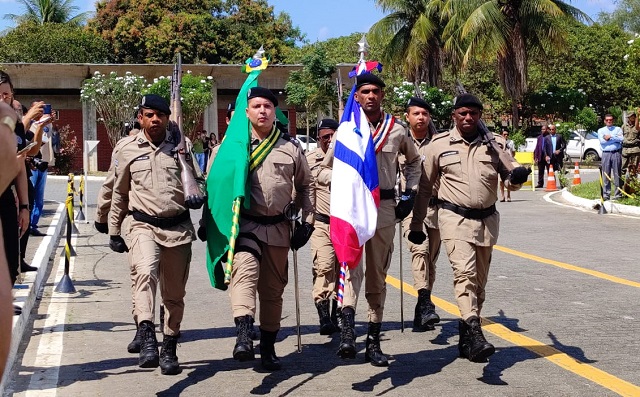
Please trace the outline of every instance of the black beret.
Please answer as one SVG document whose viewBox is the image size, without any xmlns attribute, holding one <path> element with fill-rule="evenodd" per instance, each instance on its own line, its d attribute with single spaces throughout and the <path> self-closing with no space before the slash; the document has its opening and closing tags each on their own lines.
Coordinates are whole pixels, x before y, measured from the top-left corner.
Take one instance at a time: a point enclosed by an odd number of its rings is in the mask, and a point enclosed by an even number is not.
<svg viewBox="0 0 640 397">
<path fill-rule="evenodd" d="M 235 110 L 235 103 L 229 103 L 227 107 L 227 118 L 229 118 L 231 117 L 231 113 Z"/>
<path fill-rule="evenodd" d="M 155 94 L 148 94 L 144 96 L 143 95 L 141 103 L 139 107 L 143 108 L 156 110 L 167 115 L 171 114 L 170 108 L 166 100 L 160 96 Z"/>
<path fill-rule="evenodd" d="M 356 89 L 358 89 L 362 86 L 368 84 L 376 85 L 377 86 L 381 88 L 383 88 L 386 86 L 384 82 L 377 76 L 371 73 L 363 73 L 363 74 L 356 76 Z"/>
<path fill-rule="evenodd" d="M 477 108 L 481 110 L 483 109 L 483 105 L 479 99 L 475 96 L 471 94 L 466 93 L 458 96 L 454 99 L 454 109 L 458 109 L 464 107 L 473 107 Z"/>
<path fill-rule="evenodd" d="M 430 114 L 432 110 L 430 105 L 424 100 L 420 98 L 416 97 L 411 97 L 408 101 L 406 105 L 406 109 L 413 106 L 422 108 L 430 112 Z"/>
<path fill-rule="evenodd" d="M 319 131 L 323 129 L 326 129 L 337 130 L 339 126 L 338 122 L 332 119 L 323 119 L 318 123 L 317 130 Z"/>
<path fill-rule="evenodd" d="M 259 86 L 255 86 L 257 87 L 250 88 L 247 95 L 248 100 L 259 97 L 264 98 L 270 101 L 277 107 L 278 105 L 278 101 L 275 95 L 269 89 Z"/>
</svg>

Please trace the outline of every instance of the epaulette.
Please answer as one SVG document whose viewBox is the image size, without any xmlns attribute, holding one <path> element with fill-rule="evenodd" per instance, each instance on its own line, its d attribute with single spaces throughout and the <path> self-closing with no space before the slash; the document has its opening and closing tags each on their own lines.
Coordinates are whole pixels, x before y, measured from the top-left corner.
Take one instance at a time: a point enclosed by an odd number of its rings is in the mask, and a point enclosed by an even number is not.
<svg viewBox="0 0 640 397">
<path fill-rule="evenodd" d="M 406 129 L 408 128 L 408 124 L 402 120 L 397 117 L 393 116 L 395 117 L 395 122 L 400 125 Z"/>
<path fill-rule="evenodd" d="M 301 148 L 301 145 L 299 140 L 287 133 L 282 133 L 281 136 L 281 138 L 292 143 L 298 147 L 299 148 Z"/>
<path fill-rule="evenodd" d="M 442 139 L 446 137 L 450 137 L 451 133 L 451 130 L 447 131 L 446 131 L 435 134 L 431 139 L 431 142 Z"/>
<path fill-rule="evenodd" d="M 135 142 L 137 138 L 136 135 L 131 135 L 133 136 L 127 136 L 122 138 L 118 141 L 117 142 L 114 148 L 114 149 L 123 147 L 125 145 Z"/>
</svg>

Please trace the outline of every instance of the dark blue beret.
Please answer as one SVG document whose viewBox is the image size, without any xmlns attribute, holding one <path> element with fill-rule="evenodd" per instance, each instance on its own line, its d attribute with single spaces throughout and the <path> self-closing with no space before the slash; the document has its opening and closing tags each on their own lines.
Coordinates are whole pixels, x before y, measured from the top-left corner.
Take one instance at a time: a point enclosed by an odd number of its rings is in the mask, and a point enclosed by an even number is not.
<svg viewBox="0 0 640 397">
<path fill-rule="evenodd" d="M 409 107 L 413 107 L 413 106 L 422 108 L 426 110 L 431 113 L 432 111 L 431 106 L 424 100 L 420 98 L 416 97 L 411 97 L 408 101 L 406 105 L 406 107 L 407 111 Z"/>
<path fill-rule="evenodd" d="M 458 109 L 464 107 L 473 107 L 477 108 L 481 110 L 483 109 L 483 105 L 481 101 L 475 96 L 471 94 L 466 93 L 458 96 L 454 99 L 454 109 Z"/>
<path fill-rule="evenodd" d="M 356 76 L 356 89 L 358 89 L 362 86 L 368 84 L 375 85 L 381 88 L 382 88 L 386 87 L 385 83 L 377 76 L 371 73 L 363 73 L 363 74 Z"/>
<path fill-rule="evenodd" d="M 247 100 L 259 97 L 264 98 L 270 101 L 277 107 L 278 105 L 278 101 L 275 95 L 268 89 L 260 86 L 256 86 L 249 89 L 247 96 Z"/>
<path fill-rule="evenodd" d="M 339 126 L 338 122 L 332 119 L 323 119 L 318 123 L 317 130 L 319 131 L 323 129 L 326 129 L 337 130 Z"/>
<path fill-rule="evenodd" d="M 143 95 L 141 103 L 139 107 L 143 108 L 156 110 L 167 115 L 171 114 L 170 108 L 166 100 L 160 96 L 155 94 L 148 94 L 144 96 Z"/>
</svg>

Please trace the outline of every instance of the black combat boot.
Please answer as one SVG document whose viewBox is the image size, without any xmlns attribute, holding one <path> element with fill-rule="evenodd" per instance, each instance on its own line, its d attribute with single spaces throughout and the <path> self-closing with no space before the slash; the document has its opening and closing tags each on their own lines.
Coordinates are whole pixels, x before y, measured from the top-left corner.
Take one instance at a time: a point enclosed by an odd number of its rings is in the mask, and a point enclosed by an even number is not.
<svg viewBox="0 0 640 397">
<path fill-rule="evenodd" d="M 141 329 L 137 323 L 136 325 L 136 333 L 132 341 L 128 344 L 127 349 L 128 353 L 139 353 L 142 342 L 143 337 L 143 333 Z"/>
<path fill-rule="evenodd" d="M 255 359 L 255 355 L 252 341 L 249 334 L 252 326 L 252 322 L 253 318 L 249 315 L 245 315 L 245 316 L 233 318 L 236 325 L 237 335 L 236 343 L 233 352 L 233 358 L 240 361 L 247 361 Z"/>
<path fill-rule="evenodd" d="M 160 330 L 164 335 L 165 312 L 165 308 L 163 304 L 161 304 L 160 307 L 159 312 Z"/>
<path fill-rule="evenodd" d="M 177 347 L 177 343 L 178 337 L 172 336 L 164 335 L 161 352 L 160 353 L 160 360 L 159 364 L 161 368 L 161 373 L 164 375 L 175 375 L 180 373 L 181 371 L 176 353 Z"/>
<path fill-rule="evenodd" d="M 381 350 L 380 343 L 380 339 L 381 323 L 368 322 L 368 333 L 366 341 L 365 362 L 371 362 L 372 366 L 383 367 L 388 366 L 388 360 L 386 356 Z"/>
<path fill-rule="evenodd" d="M 469 358 L 470 336 L 470 328 L 468 324 L 464 320 L 460 319 L 458 322 L 459 334 L 459 341 L 458 346 L 459 352 L 459 356 L 463 358 Z"/>
<path fill-rule="evenodd" d="M 462 350 L 462 356 L 467 358 L 473 362 L 485 362 L 489 356 L 495 353 L 495 347 L 486 340 L 482 331 L 479 318 L 475 316 L 466 319 L 468 344 Z"/>
<path fill-rule="evenodd" d="M 342 309 L 342 324 L 339 349 L 337 355 L 344 359 L 354 359 L 356 356 L 356 346 L 355 341 L 356 337 L 355 330 L 355 313 L 353 308 L 347 307 Z"/>
<path fill-rule="evenodd" d="M 255 319 L 251 318 L 251 325 L 250 329 L 249 336 L 252 340 L 259 340 L 260 337 L 257 329 L 254 325 L 254 320 Z"/>
<path fill-rule="evenodd" d="M 316 307 L 318 312 L 320 325 L 320 335 L 330 335 L 337 331 L 336 330 L 334 325 L 331 319 L 329 311 L 329 300 L 321 300 L 316 303 Z"/>
<path fill-rule="evenodd" d="M 155 327 L 153 323 L 149 321 L 142 321 L 139 325 L 142 334 L 142 338 L 139 355 L 139 367 L 144 368 L 156 368 L 159 364 L 158 345 L 155 333 Z"/>
<path fill-rule="evenodd" d="M 415 309 L 413 327 L 413 332 L 422 332 L 436 329 L 435 328 L 435 324 L 440 322 L 440 318 L 435 311 L 435 306 L 430 299 L 431 291 L 426 289 L 420 289 L 418 292 L 418 300 Z"/>
<path fill-rule="evenodd" d="M 332 299 L 331 318 L 332 324 L 333 322 L 335 329 L 336 327 L 336 331 L 340 331 L 342 327 L 341 323 L 342 325 L 341 311 L 338 307 L 338 302 L 336 299 Z"/>
<path fill-rule="evenodd" d="M 280 370 L 281 368 L 281 364 L 279 359 L 276 355 L 275 348 L 275 343 L 278 331 L 267 331 L 263 329 L 260 329 L 260 351 L 262 367 L 267 370 L 271 371 Z"/>
</svg>

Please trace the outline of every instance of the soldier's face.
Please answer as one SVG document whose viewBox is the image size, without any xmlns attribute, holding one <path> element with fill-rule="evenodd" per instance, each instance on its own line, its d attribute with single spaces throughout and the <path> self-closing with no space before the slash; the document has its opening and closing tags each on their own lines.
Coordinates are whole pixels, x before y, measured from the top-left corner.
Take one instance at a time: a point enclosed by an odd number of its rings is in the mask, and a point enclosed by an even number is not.
<svg viewBox="0 0 640 397">
<path fill-rule="evenodd" d="M 416 106 L 412 106 L 408 108 L 407 113 L 405 113 L 406 118 L 411 128 L 414 133 L 425 133 L 428 129 L 429 123 L 431 119 L 429 111 L 421 107 Z"/>
<path fill-rule="evenodd" d="M 335 132 L 334 130 L 326 128 L 322 129 L 318 132 L 318 139 L 320 142 L 320 146 L 322 151 L 326 153 L 332 140 L 332 138 Z"/>
<path fill-rule="evenodd" d="M 358 89 L 355 94 L 355 99 L 360 105 L 363 109 L 366 114 L 370 114 L 372 113 L 379 112 L 381 107 L 381 103 L 384 97 L 384 91 L 379 87 L 375 85 L 371 84 L 365 84 Z"/>
<path fill-rule="evenodd" d="M 152 141 L 157 141 L 165 138 L 168 121 L 168 115 L 154 109 L 148 109 L 142 108 L 138 115 L 138 120 L 141 126 L 149 136 Z"/>
<path fill-rule="evenodd" d="M 479 121 L 481 116 L 481 112 L 478 108 L 461 107 L 461 108 L 454 110 L 452 117 L 457 128 L 461 133 L 466 134 L 474 134 L 476 133 L 478 121 Z"/>
<path fill-rule="evenodd" d="M 275 121 L 275 107 L 273 103 L 267 99 L 258 97 L 250 99 L 246 111 L 247 116 L 253 127 L 257 131 L 270 131 Z"/>
</svg>

